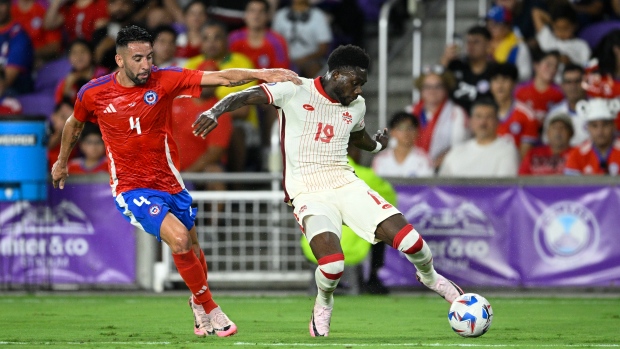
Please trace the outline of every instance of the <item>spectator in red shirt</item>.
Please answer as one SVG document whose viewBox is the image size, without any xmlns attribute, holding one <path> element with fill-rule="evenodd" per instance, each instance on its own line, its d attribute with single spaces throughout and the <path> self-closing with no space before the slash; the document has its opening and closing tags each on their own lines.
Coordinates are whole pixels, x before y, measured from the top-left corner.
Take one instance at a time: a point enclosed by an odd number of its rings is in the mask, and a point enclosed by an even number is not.
<svg viewBox="0 0 620 349">
<path fill-rule="evenodd" d="M 202 39 L 201 30 L 207 21 L 207 11 L 205 5 L 201 0 L 194 0 L 185 7 L 183 12 L 184 20 L 185 32 L 179 34 L 177 38 L 177 51 L 176 56 L 183 58 L 190 58 L 201 54 L 201 47 Z"/>
<path fill-rule="evenodd" d="M 531 149 L 521 163 L 519 170 L 519 175 L 563 175 L 567 156 L 571 149 L 570 144 L 570 140 L 574 132 L 571 116 L 565 113 L 558 113 L 549 115 L 545 129 L 545 134 L 548 141 L 548 145 L 543 145 L 537 146 Z"/>
<path fill-rule="evenodd" d="M 562 101 L 564 97 L 562 90 L 554 83 L 554 79 L 557 73 L 559 64 L 559 53 L 555 51 L 544 52 L 536 49 L 532 54 L 534 59 L 534 70 L 535 74 L 533 79 L 517 87 L 515 94 L 516 99 L 524 103 L 534 110 L 534 115 L 537 121 L 542 124 L 546 115 L 552 106 Z"/>
<path fill-rule="evenodd" d="M 73 41 L 77 38 L 82 38 L 88 41 L 92 40 L 92 36 L 95 30 L 106 25 L 108 20 L 107 4 L 106 0 L 76 0 L 72 2 L 64 0 L 51 0 L 50 5 L 45 15 L 43 27 L 48 30 L 53 30 L 62 27 L 69 41 Z"/>
<path fill-rule="evenodd" d="M 265 0 L 251 0 L 246 4 L 244 19 L 246 27 L 235 31 L 229 34 L 229 47 L 231 51 L 242 53 L 252 60 L 256 68 L 289 68 L 288 51 L 286 41 L 281 35 L 275 32 L 268 27 L 269 19 L 269 3 Z"/>
<path fill-rule="evenodd" d="M 78 92 L 81 87 L 90 80 L 104 75 L 108 73 L 107 69 L 94 65 L 92 46 L 86 41 L 82 39 L 77 39 L 70 44 L 68 51 L 68 57 L 73 70 L 69 73 L 65 78 L 59 82 L 55 92 L 55 104 L 60 103 L 65 97 L 73 101 L 75 101 Z"/>
<path fill-rule="evenodd" d="M 85 127 L 80 137 L 79 146 L 80 151 L 83 155 L 82 157 L 74 158 L 68 162 L 68 169 L 72 175 L 80 175 L 100 173 L 108 173 L 108 162 L 101 132 L 98 126 L 90 123 L 85 126 Z"/>
<path fill-rule="evenodd" d="M 35 62 L 34 66 L 38 67 L 45 62 L 55 58 L 60 55 L 62 37 L 60 29 L 48 30 L 43 27 L 43 21 L 46 12 L 46 8 L 35 0 L 18 0 L 11 5 L 11 17 L 22 26 L 30 38 L 35 52 Z"/>
<path fill-rule="evenodd" d="M 610 175 L 615 176 L 619 174 L 620 170 L 620 141 L 616 137 L 616 132 L 615 121 L 618 110 L 618 100 L 611 100 L 599 98 L 595 98 L 588 101 L 582 101 L 578 103 L 578 110 L 584 113 L 588 121 L 588 131 L 590 139 L 572 150 L 568 156 L 566 165 L 565 174 L 574 175 L 584 174 L 587 175 Z"/>
<path fill-rule="evenodd" d="M 523 158 L 532 147 L 539 140 L 538 123 L 534 117 L 533 111 L 526 105 L 516 100 L 513 96 L 514 89 L 518 78 L 518 73 L 517 69 L 513 64 L 507 63 L 500 63 L 492 67 L 489 76 L 492 96 L 499 107 L 498 113 L 500 122 L 498 129 L 498 135 L 509 135 L 513 140 L 520 153 L 520 158 Z"/>
</svg>

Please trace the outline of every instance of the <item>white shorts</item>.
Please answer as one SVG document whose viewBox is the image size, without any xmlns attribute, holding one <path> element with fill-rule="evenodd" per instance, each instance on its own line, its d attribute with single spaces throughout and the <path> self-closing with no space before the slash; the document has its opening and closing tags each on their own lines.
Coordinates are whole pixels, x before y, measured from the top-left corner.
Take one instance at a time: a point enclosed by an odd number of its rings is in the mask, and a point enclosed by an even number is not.
<svg viewBox="0 0 620 349">
<path fill-rule="evenodd" d="M 295 217 L 300 225 L 303 226 L 304 218 L 313 215 L 321 215 L 327 217 L 338 230 L 334 232 L 341 238 L 342 224 L 349 226 L 355 233 L 363 239 L 374 244 L 380 240 L 375 240 L 375 232 L 379 223 L 396 214 L 400 214 L 399 210 L 390 204 L 364 182 L 359 179 L 340 188 L 316 192 L 299 194 L 293 201 Z M 314 235 L 325 231 L 304 232 L 309 242 Z"/>
</svg>

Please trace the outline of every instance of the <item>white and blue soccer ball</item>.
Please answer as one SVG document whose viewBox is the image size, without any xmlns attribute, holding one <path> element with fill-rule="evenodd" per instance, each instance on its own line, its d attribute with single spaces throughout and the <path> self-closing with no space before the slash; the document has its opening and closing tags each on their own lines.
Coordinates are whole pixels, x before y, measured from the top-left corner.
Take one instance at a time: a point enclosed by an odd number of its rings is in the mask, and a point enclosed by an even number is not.
<svg viewBox="0 0 620 349">
<path fill-rule="evenodd" d="M 482 335 L 488 331 L 491 325 L 493 317 L 493 311 L 489 302 L 483 297 L 478 294 L 472 293 L 467 293 L 458 297 L 451 305 L 448 315 L 450 325 L 454 332 L 463 337 L 477 337 Z"/>
</svg>

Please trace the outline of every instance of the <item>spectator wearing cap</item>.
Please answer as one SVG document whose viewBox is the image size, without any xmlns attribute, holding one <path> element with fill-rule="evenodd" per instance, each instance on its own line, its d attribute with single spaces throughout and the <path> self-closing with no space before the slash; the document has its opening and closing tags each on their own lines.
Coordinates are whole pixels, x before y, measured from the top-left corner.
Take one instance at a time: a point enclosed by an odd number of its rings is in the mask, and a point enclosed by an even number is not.
<svg viewBox="0 0 620 349">
<path fill-rule="evenodd" d="M 488 29 L 491 34 L 491 49 L 494 60 L 499 63 L 511 63 L 517 66 L 519 74 L 518 76 L 520 81 L 524 81 L 530 78 L 531 74 L 531 60 L 527 45 L 521 41 L 512 28 L 512 13 L 506 8 L 499 6 L 493 6 L 486 15 Z"/>
<path fill-rule="evenodd" d="M 439 172 L 439 176 L 448 177 L 511 177 L 517 175 L 518 163 L 518 152 L 513 142 L 505 137 L 499 137 L 497 132 L 499 124 L 498 113 L 498 107 L 491 98 L 483 98 L 474 102 L 472 107 L 470 123 L 474 138 L 452 147 L 445 157 Z"/>
<path fill-rule="evenodd" d="M 486 96 L 490 96 L 490 88 L 488 78 L 488 71 L 492 62 L 489 57 L 491 34 L 484 26 L 475 26 L 469 29 L 465 38 L 464 56 L 460 56 L 459 47 L 455 44 L 447 46 L 441 59 L 440 63 L 452 73 L 456 80 L 456 87 L 452 93 L 452 97 L 454 101 L 468 111 L 473 101 L 480 97 Z"/>
<path fill-rule="evenodd" d="M 578 111 L 584 113 L 588 122 L 587 126 L 590 139 L 574 149 L 569 153 L 566 165 L 565 174 L 572 175 L 610 175 L 615 176 L 619 174 L 620 168 L 620 141 L 616 137 L 616 132 L 615 121 L 618 109 L 618 100 L 595 98 L 588 101 L 582 101 L 578 103 Z"/>
<path fill-rule="evenodd" d="M 519 170 L 519 175 L 560 175 L 564 173 L 566 159 L 571 149 L 570 140 L 574 132 L 571 118 L 567 113 L 561 113 L 551 114 L 548 118 L 548 122 L 545 126 L 544 134 L 549 144 L 536 146 L 529 151 L 521 163 Z"/>
<path fill-rule="evenodd" d="M 572 64 L 567 64 L 561 74 L 561 88 L 565 98 L 558 104 L 551 108 L 549 115 L 559 113 L 567 114 L 571 117 L 574 130 L 574 133 L 570 141 L 571 146 L 576 146 L 582 143 L 588 139 L 587 125 L 587 121 L 584 115 L 577 113 L 576 106 L 578 102 L 587 98 L 586 93 L 582 85 L 584 74 L 584 69 L 578 65 Z M 547 120 L 545 120 L 545 125 L 547 124 Z"/>
<path fill-rule="evenodd" d="M 550 108 L 563 100 L 564 96 L 559 86 L 554 83 L 554 79 L 557 73 L 559 62 L 559 53 L 556 51 L 546 51 L 534 50 L 534 68 L 535 74 L 533 79 L 522 84 L 516 88 L 515 93 L 516 99 L 524 103 L 534 111 L 534 115 L 537 121 L 542 124 Z"/>
<path fill-rule="evenodd" d="M 426 177 L 433 176 L 434 172 L 431 159 L 423 149 L 415 146 L 415 142 L 418 137 L 419 121 L 412 114 L 405 112 L 398 112 L 391 117 L 389 125 L 390 138 L 396 141 L 394 146 L 391 146 L 375 156 L 372 162 L 372 167 L 376 174 L 382 177 Z"/>
<path fill-rule="evenodd" d="M 447 151 L 454 145 L 462 142 L 469 138 L 469 132 L 467 126 L 467 112 L 449 99 L 449 93 L 455 86 L 454 76 L 439 65 L 424 68 L 424 73 L 416 79 L 415 84 L 421 95 L 420 101 L 415 105 L 406 109 L 418 119 L 420 126 L 420 133 L 416 145 L 428 153 L 432 160 L 434 168 L 438 168 Z"/>
<path fill-rule="evenodd" d="M 523 103 L 518 101 L 514 97 L 514 90 L 518 76 L 517 68 L 513 65 L 509 63 L 496 64 L 490 71 L 491 92 L 493 97 L 498 106 L 498 113 L 499 123 L 498 134 L 511 137 L 519 151 L 522 159 L 534 144 L 538 142 L 539 134 L 539 125 L 534 116 L 533 110 Z"/>
</svg>

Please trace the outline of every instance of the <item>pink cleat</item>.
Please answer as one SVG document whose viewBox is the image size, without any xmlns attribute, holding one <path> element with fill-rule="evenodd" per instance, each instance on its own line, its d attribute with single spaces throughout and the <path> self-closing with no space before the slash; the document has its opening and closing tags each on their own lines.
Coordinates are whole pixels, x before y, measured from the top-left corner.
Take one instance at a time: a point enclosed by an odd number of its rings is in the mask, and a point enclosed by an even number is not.
<svg viewBox="0 0 620 349">
<path fill-rule="evenodd" d="M 210 321 L 210 323 L 215 334 L 220 337 L 224 337 L 231 336 L 237 333 L 237 327 L 218 306 L 218 307 L 214 309 L 207 315 Z"/>
<path fill-rule="evenodd" d="M 193 296 L 190 296 L 189 301 L 189 305 L 192 310 L 194 317 L 194 332 L 196 336 L 203 337 L 209 336 L 214 334 L 214 330 L 212 326 L 208 316 L 201 305 L 193 303 Z"/>
<path fill-rule="evenodd" d="M 329 333 L 330 328 L 330 324 L 333 307 L 326 307 L 315 303 L 309 324 L 309 332 L 312 337 L 317 337 L 322 336 L 327 337 Z"/>
<path fill-rule="evenodd" d="M 426 284 L 422 279 L 419 273 L 416 272 L 416 277 L 418 281 L 419 281 L 427 287 L 432 290 L 438 294 L 443 298 L 451 304 L 456 298 L 464 293 L 461 288 L 451 281 L 439 274 L 437 274 L 437 278 L 436 282 L 432 285 Z"/>
</svg>

